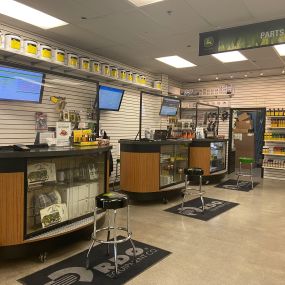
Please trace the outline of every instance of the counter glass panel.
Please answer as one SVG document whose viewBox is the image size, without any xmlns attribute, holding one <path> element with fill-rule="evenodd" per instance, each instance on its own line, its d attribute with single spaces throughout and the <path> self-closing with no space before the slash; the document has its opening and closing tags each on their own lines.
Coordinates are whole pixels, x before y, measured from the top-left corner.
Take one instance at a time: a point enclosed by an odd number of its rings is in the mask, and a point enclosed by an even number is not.
<svg viewBox="0 0 285 285">
<path fill-rule="evenodd" d="M 85 216 L 87 217 L 92 215 L 95 207 L 95 196 L 105 191 L 105 177 L 104 173 L 105 167 L 105 157 L 102 153 L 90 156 L 79 156 L 59 158 L 28 159 L 27 164 L 27 184 L 26 213 L 26 227 L 25 232 L 27 236 L 32 236 L 42 232 L 46 229 L 58 226 L 73 220 L 80 219 Z"/>
<path fill-rule="evenodd" d="M 211 156 L 210 159 L 210 173 L 212 173 L 224 170 L 226 167 L 226 143 L 224 142 L 212 142 L 210 145 Z"/>
</svg>

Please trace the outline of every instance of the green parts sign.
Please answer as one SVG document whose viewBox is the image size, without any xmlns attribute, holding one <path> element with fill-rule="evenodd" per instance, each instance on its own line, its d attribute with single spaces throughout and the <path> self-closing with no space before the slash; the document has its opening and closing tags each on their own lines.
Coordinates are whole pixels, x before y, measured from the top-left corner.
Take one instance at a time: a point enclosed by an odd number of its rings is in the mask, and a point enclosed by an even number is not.
<svg viewBox="0 0 285 285">
<path fill-rule="evenodd" d="M 226 29 L 203 33 L 200 33 L 199 50 L 199 54 L 200 56 L 213 54 L 216 53 L 228 51 L 238 50 L 256 48 L 274 45 L 277 44 L 285 43 L 285 19 L 280 19 L 271 21 L 254 24 Z"/>
</svg>

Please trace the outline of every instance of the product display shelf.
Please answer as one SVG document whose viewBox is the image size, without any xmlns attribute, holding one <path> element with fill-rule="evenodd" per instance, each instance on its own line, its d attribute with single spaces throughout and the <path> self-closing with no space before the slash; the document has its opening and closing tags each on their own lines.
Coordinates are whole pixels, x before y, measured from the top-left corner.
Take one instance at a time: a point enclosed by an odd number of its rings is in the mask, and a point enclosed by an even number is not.
<svg viewBox="0 0 285 285">
<path fill-rule="evenodd" d="M 285 157 L 285 154 L 269 153 L 262 153 L 263 155 L 268 156 L 281 156 Z"/>
<path fill-rule="evenodd" d="M 0 48 L 0 57 L 5 61 L 17 63 L 19 62 L 27 65 L 27 61 L 31 66 L 57 72 L 64 74 L 69 74 L 82 77 L 83 78 L 92 79 L 100 81 L 100 80 L 108 82 L 112 82 L 115 84 L 122 86 L 129 86 L 130 88 L 134 88 L 141 91 L 151 91 L 157 93 L 161 93 L 161 89 L 158 89 L 147 85 L 143 85 L 138 83 L 131 82 L 110 76 L 107 76 L 100 73 L 97 73 L 80 69 L 81 68 L 75 68 L 62 64 L 51 61 L 44 60 L 37 57 L 31 56 L 26 55 L 21 53 L 10 51 L 5 50 L 7 49 Z"/>
<path fill-rule="evenodd" d="M 285 154 L 278 151 L 279 148 L 284 149 L 285 138 L 284 140 L 285 133 L 284 120 L 285 116 L 281 115 L 266 115 L 267 121 L 268 119 L 264 138 L 265 136 L 264 143 L 264 150 L 268 150 L 263 152 L 263 165 L 262 167 L 264 171 L 263 176 L 265 178 L 274 179 L 278 179 L 278 177 L 281 181 L 284 174 L 283 170 L 285 170 L 284 164 L 285 160 Z"/>
</svg>

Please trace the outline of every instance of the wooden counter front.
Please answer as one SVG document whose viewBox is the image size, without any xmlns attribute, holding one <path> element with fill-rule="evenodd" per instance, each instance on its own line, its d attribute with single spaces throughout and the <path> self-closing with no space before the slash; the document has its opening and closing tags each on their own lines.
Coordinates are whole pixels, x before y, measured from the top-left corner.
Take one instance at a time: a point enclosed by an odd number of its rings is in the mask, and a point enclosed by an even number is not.
<svg viewBox="0 0 285 285">
<path fill-rule="evenodd" d="M 150 153 L 128 152 L 121 152 L 121 170 L 120 170 L 123 175 L 121 175 L 121 189 L 125 191 L 132 192 L 146 193 L 159 191 L 159 179 L 160 175 L 159 173 L 160 165 L 159 167 L 160 159 L 160 153 Z"/>
<path fill-rule="evenodd" d="M 24 218 L 24 173 L 0 173 L 0 246 L 3 246 L 19 244 L 23 242 Z"/>
<path fill-rule="evenodd" d="M 190 147 L 189 156 L 189 166 L 192 167 L 198 167 L 203 169 L 204 171 L 204 175 L 210 175 L 210 147 Z"/>
</svg>

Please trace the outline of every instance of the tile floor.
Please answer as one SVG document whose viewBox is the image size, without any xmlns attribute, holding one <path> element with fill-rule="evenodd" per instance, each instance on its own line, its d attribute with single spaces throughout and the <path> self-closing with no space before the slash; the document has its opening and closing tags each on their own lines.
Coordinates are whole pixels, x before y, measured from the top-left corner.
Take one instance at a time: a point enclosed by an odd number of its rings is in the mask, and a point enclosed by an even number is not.
<svg viewBox="0 0 285 285">
<path fill-rule="evenodd" d="M 239 203 L 240 205 L 207 222 L 176 215 L 163 211 L 163 209 L 176 205 L 180 201 L 179 198 L 170 201 L 167 205 L 160 203 L 137 203 L 131 207 L 131 220 L 134 239 L 171 251 L 171 255 L 132 280 L 126 284 L 131 285 L 172 285 L 176 284 L 221 285 L 280 285 L 285 283 L 285 181 L 263 180 L 252 192 L 241 192 L 214 188 L 213 185 L 205 186 L 206 196 Z M 0 261 L 0 284 L 17 284 L 16 279 L 27 275 L 87 248 L 90 242 L 80 241 L 61 250 L 49 253 L 48 259 L 45 264 L 38 263 L 35 257 L 11 261 Z"/>
</svg>

